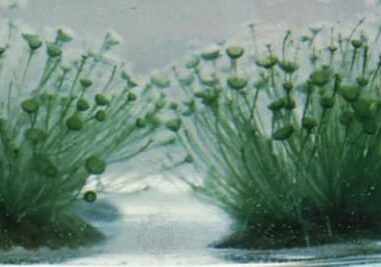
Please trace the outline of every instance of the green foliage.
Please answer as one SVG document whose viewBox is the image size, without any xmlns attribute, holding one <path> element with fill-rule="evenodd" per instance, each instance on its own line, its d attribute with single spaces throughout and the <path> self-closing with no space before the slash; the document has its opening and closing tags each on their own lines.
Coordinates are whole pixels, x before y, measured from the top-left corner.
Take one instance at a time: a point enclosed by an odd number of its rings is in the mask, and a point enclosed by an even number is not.
<svg viewBox="0 0 381 267">
<path fill-rule="evenodd" d="M 98 52 L 83 51 L 80 56 L 67 52 L 66 47 L 72 38 L 68 32 L 59 29 L 54 42 L 45 42 L 37 35 L 23 34 L 21 39 L 17 29 L 12 25 L 7 44 L 0 58 L 0 85 L 1 89 L 0 106 L 0 200 L 1 223 L 41 226 L 53 230 L 48 225 L 53 222 L 55 226 L 60 223 L 57 218 L 73 217 L 71 208 L 75 201 L 84 199 L 89 202 L 95 201 L 98 187 L 82 195 L 95 175 L 102 175 L 111 163 L 130 159 L 152 148 L 153 136 L 158 126 L 143 118 L 157 116 L 159 112 L 153 104 L 161 95 L 148 87 L 139 86 L 127 72 L 119 68 L 121 64 L 108 58 L 109 50 L 118 43 L 112 35 L 107 35 L 101 48 Z"/>
<path fill-rule="evenodd" d="M 315 244 L 340 240 L 342 234 L 356 228 L 357 232 L 379 226 L 381 218 L 381 104 L 379 83 L 381 74 L 378 52 L 379 43 L 356 31 L 362 20 L 346 38 L 321 29 L 312 31 L 300 41 L 287 32 L 279 54 L 269 45 L 261 52 L 255 51 L 254 65 L 249 46 L 241 49 L 228 47 L 225 56 L 213 50 L 195 55 L 186 65 L 174 67 L 174 78 L 184 97 L 184 104 L 178 108 L 179 114 L 183 114 L 177 133 L 180 141 L 201 176 L 200 180 L 184 179 L 198 193 L 221 208 L 233 218 L 236 227 L 230 245 L 264 247 Z M 191 82 L 183 83 L 181 71 L 187 71 Z M 205 83 L 205 75 L 213 78 L 213 83 Z M 230 70 L 225 64 L 230 61 Z M 275 242 L 277 238 L 285 242 Z"/>
</svg>

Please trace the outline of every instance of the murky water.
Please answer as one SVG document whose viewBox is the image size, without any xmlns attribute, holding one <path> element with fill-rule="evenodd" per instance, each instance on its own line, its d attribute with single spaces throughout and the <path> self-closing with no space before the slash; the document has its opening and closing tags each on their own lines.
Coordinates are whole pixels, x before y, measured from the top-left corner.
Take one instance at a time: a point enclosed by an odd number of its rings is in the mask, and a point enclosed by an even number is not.
<svg viewBox="0 0 381 267">
<path fill-rule="evenodd" d="M 164 192 L 154 189 L 129 195 L 123 194 L 107 194 L 96 204 L 83 204 L 78 208 L 83 216 L 104 232 L 108 238 L 106 242 L 92 248 L 85 248 L 77 250 L 63 249 L 56 251 L 44 249 L 32 252 L 19 248 L 14 249 L 8 252 L 1 252 L 0 256 L 3 262 L 14 263 L 28 262 L 42 264 L 53 263 L 59 266 L 172 266 L 176 265 L 189 266 L 237 266 L 241 265 L 260 266 L 357 266 L 381 266 L 381 242 L 369 242 L 365 241 L 354 244 L 338 244 L 307 248 L 301 248 L 274 250 L 256 250 L 214 249 L 207 246 L 228 232 L 229 226 L 229 220 L 219 211 L 200 202 L 186 192 L 180 194 Z"/>
</svg>

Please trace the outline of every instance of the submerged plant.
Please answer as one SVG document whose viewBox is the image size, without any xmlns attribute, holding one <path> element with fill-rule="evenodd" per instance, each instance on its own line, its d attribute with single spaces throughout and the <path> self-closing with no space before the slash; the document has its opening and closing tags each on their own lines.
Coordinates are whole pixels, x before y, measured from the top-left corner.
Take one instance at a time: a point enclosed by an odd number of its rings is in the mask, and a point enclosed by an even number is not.
<svg viewBox="0 0 381 267">
<path fill-rule="evenodd" d="M 381 128 L 381 91 L 380 87 L 381 63 L 378 53 L 379 39 L 369 39 L 363 32 L 357 33 L 362 20 L 348 36 L 313 28 L 309 34 L 294 40 L 290 30 L 286 33 L 278 53 L 272 45 L 266 45 L 266 51 L 254 51 L 254 57 L 246 47 L 236 46 L 220 47 L 215 51 L 195 55 L 184 67 L 174 67 L 174 76 L 187 99 L 178 111 L 179 124 L 178 138 L 189 154 L 187 162 L 193 163 L 202 177 L 198 180 L 191 178 L 184 179 L 195 191 L 222 208 L 234 220 L 233 234 L 216 245 L 221 246 L 267 248 L 316 244 L 339 241 L 378 237 L 381 224 Z"/>
<path fill-rule="evenodd" d="M 85 51 L 79 57 L 70 58 L 70 53 L 65 52 L 67 43 L 73 38 L 66 30 L 58 30 L 54 42 L 45 42 L 35 34 L 19 34 L 14 25 L 10 24 L 8 39 L 3 41 L 4 46 L 0 47 L 0 84 L 1 88 L 0 115 L 0 247 L 6 248 L 15 245 L 33 248 L 44 245 L 54 248 L 66 245 L 71 246 L 81 245 L 104 239 L 103 235 L 80 218 L 72 209 L 73 204 L 80 199 L 93 203 L 97 197 L 96 190 L 83 191 L 92 176 L 99 180 L 109 164 L 129 159 L 158 145 L 153 139 L 153 134 L 159 126 L 158 114 L 161 110 L 154 104 L 159 95 L 147 86 L 140 87 L 132 77 L 122 69 L 121 65 L 107 58 L 108 51 L 119 42 L 111 34 L 107 34 L 100 49 L 95 52 Z"/>
</svg>

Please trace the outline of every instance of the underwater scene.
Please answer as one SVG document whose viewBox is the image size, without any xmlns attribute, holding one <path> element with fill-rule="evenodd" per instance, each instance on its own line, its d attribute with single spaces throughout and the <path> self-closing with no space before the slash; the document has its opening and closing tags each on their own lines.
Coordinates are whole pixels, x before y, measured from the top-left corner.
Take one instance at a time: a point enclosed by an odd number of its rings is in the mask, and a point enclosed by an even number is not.
<svg viewBox="0 0 381 267">
<path fill-rule="evenodd" d="M 381 266 L 381 0 L 35 0 L 0 0 L 0 266 Z"/>
</svg>

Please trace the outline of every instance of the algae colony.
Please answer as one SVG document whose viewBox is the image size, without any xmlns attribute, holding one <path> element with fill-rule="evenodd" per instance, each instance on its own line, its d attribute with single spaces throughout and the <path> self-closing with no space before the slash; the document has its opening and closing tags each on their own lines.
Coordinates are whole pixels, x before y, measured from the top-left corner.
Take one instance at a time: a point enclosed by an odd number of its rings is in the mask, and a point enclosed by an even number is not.
<svg viewBox="0 0 381 267">
<path fill-rule="evenodd" d="M 0 229 L 0 253 L 3 263 L 58 263 L 78 265 L 213 264 L 266 263 L 306 266 L 379 263 L 381 212 L 381 160 L 381 66 L 379 5 L 377 1 L 352 1 L 345 6 L 341 1 L 311 1 L 311 6 L 299 1 L 238 1 L 234 4 L 227 1 L 211 4 L 164 1 L 160 4 L 152 2 L 116 1 L 107 8 L 98 0 L 88 7 L 88 1 L 83 0 L 76 3 L 3 1 L 0 34 Z M 123 50 L 122 37 L 114 31 L 95 31 L 96 24 L 121 30 L 125 13 L 144 27 L 125 25 L 126 29 L 122 34 L 129 50 Z M 83 7 L 72 13 L 82 18 L 76 24 L 67 10 L 74 7 Z M 46 25 L 61 16 L 68 25 Z M 320 13 L 327 16 L 308 20 L 308 14 Z M 96 13 L 107 22 L 91 21 Z M 296 10 L 288 16 L 280 11 L 287 8 Z M 50 8 L 52 17 L 46 15 Z"/>
</svg>

